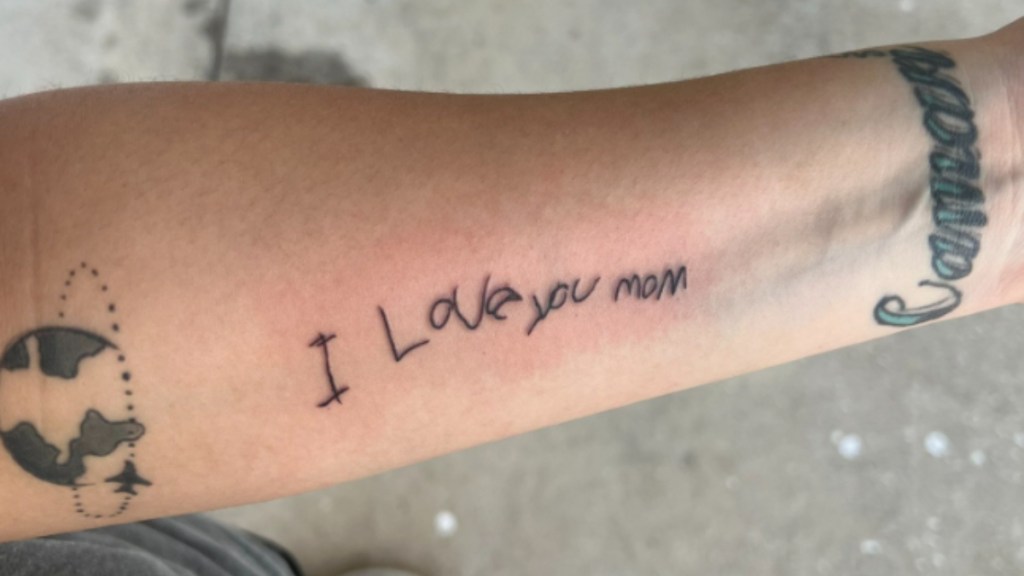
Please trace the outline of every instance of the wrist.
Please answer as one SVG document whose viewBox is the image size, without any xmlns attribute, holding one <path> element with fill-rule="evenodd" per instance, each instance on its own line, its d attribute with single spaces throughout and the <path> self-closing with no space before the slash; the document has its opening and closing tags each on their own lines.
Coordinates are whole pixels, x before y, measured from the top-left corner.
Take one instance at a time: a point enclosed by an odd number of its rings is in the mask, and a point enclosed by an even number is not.
<svg viewBox="0 0 1024 576">
<path fill-rule="evenodd" d="M 1017 203 L 1013 182 L 1019 168 L 1019 154 L 1002 70 L 998 43 L 991 37 L 918 46 L 901 46 L 878 53 L 888 57 L 912 92 L 918 127 L 910 136 L 913 152 L 906 169 L 916 183 L 906 189 L 915 201 L 900 229 L 902 238 L 912 225 L 915 236 L 926 236 L 927 242 L 905 247 L 918 263 L 905 270 L 915 284 L 881 298 L 875 308 L 875 320 L 882 325 L 905 327 L 947 316 L 964 315 L 1013 302 L 1017 293 L 1017 274 L 1011 256 L 1018 253 L 1016 225 Z M 928 270 L 921 268 L 927 250 Z"/>
<path fill-rule="evenodd" d="M 981 160 L 980 186 L 985 196 L 985 208 L 988 218 L 977 263 L 986 270 L 981 276 L 987 283 L 977 291 L 984 296 L 978 303 L 981 308 L 991 308 L 1024 301 L 1024 236 L 1021 232 L 1021 224 L 1024 220 L 1024 206 L 1022 178 L 1024 171 L 1024 149 L 1022 145 L 1024 108 L 1024 25 L 1022 20 L 995 33 L 967 41 L 957 48 L 957 55 L 963 64 L 964 82 L 976 104 L 977 146 Z"/>
</svg>

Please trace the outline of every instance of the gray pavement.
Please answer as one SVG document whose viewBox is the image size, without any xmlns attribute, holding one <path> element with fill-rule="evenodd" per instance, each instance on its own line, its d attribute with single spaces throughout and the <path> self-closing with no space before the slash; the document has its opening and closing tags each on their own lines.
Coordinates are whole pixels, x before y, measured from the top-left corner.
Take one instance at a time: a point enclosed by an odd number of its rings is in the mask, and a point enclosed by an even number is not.
<svg viewBox="0 0 1024 576">
<path fill-rule="evenodd" d="M 436 575 L 583 575 L 752 574 L 775 575 L 1024 574 L 1024 463 L 1023 310 L 1015 307 L 909 332 L 441 458 L 390 473 L 297 497 L 219 512 L 215 515 L 276 539 L 293 549 L 313 576 L 329 576 L 346 568 L 385 563 Z M 270 79 L 451 91 L 514 92 L 594 88 L 677 79 L 877 44 L 979 34 L 1024 15 L 1023 1 L 892 0 L 548 1 L 455 0 L 258 2 L 102 0 L 42 3 L 29 0 L 0 0 L 0 94 L 10 95 L 59 86 L 153 79 Z"/>
</svg>

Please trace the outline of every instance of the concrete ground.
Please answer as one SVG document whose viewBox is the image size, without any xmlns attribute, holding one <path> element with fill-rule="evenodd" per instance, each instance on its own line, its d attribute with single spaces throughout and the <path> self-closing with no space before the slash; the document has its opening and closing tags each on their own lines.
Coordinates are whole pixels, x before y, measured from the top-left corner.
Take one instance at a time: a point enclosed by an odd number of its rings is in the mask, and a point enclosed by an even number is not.
<svg viewBox="0 0 1024 576">
<path fill-rule="evenodd" d="M 400 565 L 432 575 L 567 575 L 754 574 L 765 575 L 1024 574 L 1024 389 L 1021 385 L 1024 310 L 1012 308 L 936 325 L 438 459 L 387 474 L 284 500 L 219 512 L 215 516 L 277 539 L 295 551 L 312 576 L 330 576 L 346 568 L 375 564 Z M 0 0 L 0 94 L 11 95 L 59 86 L 155 79 L 259 79 L 324 82 L 413 89 L 511 92 L 592 88 L 677 79 L 871 45 L 983 33 L 1024 15 L 1022 0 L 632 0 L 322 1 L 100 0 L 43 3 L 32 0 Z"/>
</svg>

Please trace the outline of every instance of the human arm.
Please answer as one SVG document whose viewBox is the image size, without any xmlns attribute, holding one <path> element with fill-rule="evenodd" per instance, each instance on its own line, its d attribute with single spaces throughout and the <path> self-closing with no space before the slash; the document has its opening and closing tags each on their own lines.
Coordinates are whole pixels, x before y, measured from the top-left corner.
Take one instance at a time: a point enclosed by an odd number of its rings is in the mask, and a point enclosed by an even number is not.
<svg viewBox="0 0 1024 576">
<path fill-rule="evenodd" d="M 920 279 L 938 280 L 929 239 L 936 229 L 928 186 L 936 137 L 926 130 L 914 88 L 887 50 L 881 57 L 821 59 L 662 86 L 562 95 L 469 97 L 286 86 L 206 85 L 124 86 L 43 94 L 0 104 L 0 188 L 6 207 L 0 217 L 0 319 L 10 344 L 42 325 L 83 329 L 117 346 L 108 375 L 11 383 L 35 371 L 0 371 L 0 408 L 20 411 L 61 444 L 79 434 L 86 408 L 95 407 L 112 422 L 137 418 L 144 430 L 133 448 L 125 437 L 110 455 L 83 459 L 99 481 L 76 489 L 33 477 L 7 453 L 0 453 L 0 509 L 10 512 L 0 531 L 8 539 L 265 499 L 358 477 L 434 455 L 886 334 L 873 314 L 883 296 L 901 294 L 910 306 L 945 302 L 943 289 L 918 289 Z M 949 282 L 963 298 L 945 319 L 1016 301 L 1016 132 L 1003 79 L 1012 36 L 1004 34 L 928 48 L 948 52 L 957 65 L 948 72 L 969 94 L 982 162 L 976 186 L 984 192 L 985 226 L 970 226 L 982 241 L 969 275 Z M 138 475 L 150 481 L 120 516 L 97 518 L 75 512 L 76 500 L 100 501 L 125 483 L 103 481 L 122 470 L 130 449 Z M 625 294 L 635 272 L 641 285 L 647 272 L 655 273 L 655 291 L 646 299 Z M 538 321 L 537 304 L 547 309 L 553 292 L 566 303 Z M 443 299 L 456 285 L 462 321 Z M 350 389 L 334 403 L 328 374 Z M 0 431 L 21 420 L 0 415 Z"/>
</svg>

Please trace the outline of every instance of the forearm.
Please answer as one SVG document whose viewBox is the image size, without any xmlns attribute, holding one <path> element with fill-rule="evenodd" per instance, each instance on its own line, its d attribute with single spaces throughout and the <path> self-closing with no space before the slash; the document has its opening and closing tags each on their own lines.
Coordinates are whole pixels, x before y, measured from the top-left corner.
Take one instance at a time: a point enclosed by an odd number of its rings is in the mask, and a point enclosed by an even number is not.
<svg viewBox="0 0 1024 576">
<path fill-rule="evenodd" d="M 9 454 L 0 459 L 0 506 L 16 520 L 0 523 L 0 538 L 11 538 L 240 503 L 310 489 L 892 332 L 874 312 L 883 296 L 899 294 L 909 306 L 932 304 L 951 292 L 917 284 L 925 278 L 950 284 L 961 297 L 945 319 L 1009 302 L 1006 256 L 1013 248 L 1010 178 L 1015 166 L 1004 91 L 990 76 L 989 43 L 943 44 L 957 66 L 949 71 L 970 98 L 982 170 L 970 180 L 986 195 L 968 232 L 982 239 L 968 274 L 951 281 L 937 276 L 929 156 L 938 144 L 922 122 L 925 110 L 892 57 L 821 59 L 670 85 L 582 94 L 478 97 L 375 92 L 292 86 L 154 85 L 56 93 L 5 103 L 3 115 L 2 328 L 11 342 L 43 325 L 83 329 L 118 347 L 106 380 L 87 372 L 59 383 L 9 385 L 17 371 L 0 371 L 0 403 L 28 413 L 13 419 L 0 412 L 0 431 L 33 414 L 57 438 L 74 438 L 85 407 L 101 406 L 110 421 L 134 419 L 145 428 L 132 447 L 121 441 L 112 455 L 86 460 L 99 482 L 76 487 L 31 475 Z M 117 517 L 101 492 L 124 486 L 99 473 L 103 459 L 120 470 L 130 451 L 137 472 L 150 481 Z"/>
</svg>

